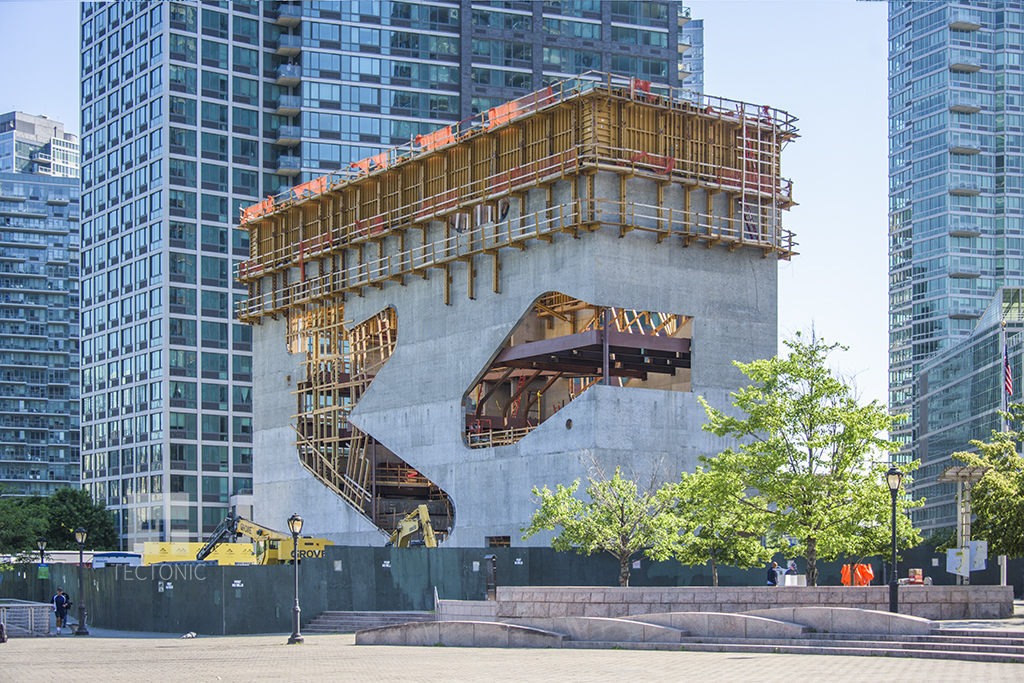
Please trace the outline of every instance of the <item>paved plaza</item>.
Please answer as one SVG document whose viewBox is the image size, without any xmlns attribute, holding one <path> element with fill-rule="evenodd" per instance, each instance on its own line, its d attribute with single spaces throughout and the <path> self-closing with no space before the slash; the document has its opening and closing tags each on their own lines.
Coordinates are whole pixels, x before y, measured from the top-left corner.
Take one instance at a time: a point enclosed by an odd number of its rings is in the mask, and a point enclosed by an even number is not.
<svg viewBox="0 0 1024 683">
<path fill-rule="evenodd" d="M 190 639 L 153 634 L 125 634 L 96 629 L 90 637 L 15 638 L 0 647 L 0 682 L 74 681 L 78 683 L 121 681 L 149 682 L 260 681 L 329 681 L 397 683 L 407 681 L 421 683 L 463 681 L 478 683 L 561 681 L 600 682 L 770 681 L 775 680 L 859 680 L 873 683 L 919 681 L 934 683 L 974 681 L 1017 683 L 1024 679 L 1024 665 L 980 663 L 944 660 L 830 656 L 604 650 L 526 650 L 426 647 L 354 646 L 354 635 L 309 635 L 304 645 L 286 646 L 287 636 L 198 637 Z"/>
</svg>

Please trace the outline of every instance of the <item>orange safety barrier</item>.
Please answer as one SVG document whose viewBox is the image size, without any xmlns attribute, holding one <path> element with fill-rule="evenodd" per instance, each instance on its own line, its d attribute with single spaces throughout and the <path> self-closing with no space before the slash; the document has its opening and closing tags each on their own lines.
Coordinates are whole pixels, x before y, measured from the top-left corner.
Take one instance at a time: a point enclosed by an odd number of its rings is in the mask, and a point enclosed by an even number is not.
<svg viewBox="0 0 1024 683">
<path fill-rule="evenodd" d="M 328 176 L 322 176 L 294 187 L 292 191 L 294 199 L 300 199 L 313 197 L 323 193 L 327 188 Z"/>
<path fill-rule="evenodd" d="M 518 115 L 518 105 L 516 101 L 513 101 L 488 110 L 488 123 L 486 129 L 490 130 L 509 121 Z"/>
<path fill-rule="evenodd" d="M 388 154 L 389 153 L 385 152 L 374 156 L 370 159 L 373 163 L 374 169 L 377 170 L 385 168 L 388 166 Z"/>
<path fill-rule="evenodd" d="M 858 564 L 854 566 L 853 574 L 854 586 L 869 586 L 874 577 L 872 566 L 869 564 Z M 843 586 L 851 586 L 850 565 L 847 564 L 842 566 L 841 575 L 841 580 Z"/>
<path fill-rule="evenodd" d="M 450 125 L 426 135 L 417 135 L 415 139 L 416 145 L 420 146 L 424 151 L 429 151 L 454 142 L 455 138 Z"/>
<path fill-rule="evenodd" d="M 369 167 L 371 162 L 371 158 L 366 158 L 359 161 L 350 163 L 350 167 L 358 169 L 361 172 L 369 172 Z"/>
<path fill-rule="evenodd" d="M 271 195 L 264 200 L 241 210 L 241 224 L 260 217 L 274 208 L 274 199 Z"/>
</svg>

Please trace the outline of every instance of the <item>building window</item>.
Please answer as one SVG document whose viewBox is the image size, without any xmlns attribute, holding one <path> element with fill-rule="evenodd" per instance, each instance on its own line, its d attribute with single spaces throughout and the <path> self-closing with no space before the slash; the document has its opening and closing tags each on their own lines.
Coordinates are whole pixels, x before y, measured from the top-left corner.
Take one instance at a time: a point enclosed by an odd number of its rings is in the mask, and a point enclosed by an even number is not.
<svg viewBox="0 0 1024 683">
<path fill-rule="evenodd" d="M 224 39 L 228 39 L 228 15 L 207 9 L 203 9 L 202 14 L 202 31 L 203 35 Z"/>
<path fill-rule="evenodd" d="M 225 44 L 207 40 L 202 40 L 202 65 L 217 68 L 228 70 L 228 46 Z"/>
<path fill-rule="evenodd" d="M 194 444 L 187 444 L 171 443 L 169 450 L 169 461 L 170 469 L 185 470 L 197 470 L 197 446 Z"/>
</svg>

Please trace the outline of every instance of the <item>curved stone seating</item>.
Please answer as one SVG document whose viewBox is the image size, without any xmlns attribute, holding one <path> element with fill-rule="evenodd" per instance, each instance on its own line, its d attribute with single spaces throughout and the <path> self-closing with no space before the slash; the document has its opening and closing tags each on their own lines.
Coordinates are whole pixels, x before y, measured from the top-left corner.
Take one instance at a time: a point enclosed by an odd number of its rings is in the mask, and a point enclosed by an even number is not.
<svg viewBox="0 0 1024 683">
<path fill-rule="evenodd" d="M 822 633 L 868 634 L 879 635 L 928 635 L 934 627 L 933 621 L 917 617 L 880 611 L 851 608 L 821 607 L 785 607 L 748 611 L 743 614 L 796 623 L 808 626 Z"/>
<path fill-rule="evenodd" d="M 798 638 L 812 630 L 808 626 L 763 616 L 748 614 L 714 613 L 710 612 L 672 612 L 630 616 L 623 619 L 665 626 L 688 632 L 693 637 L 740 638 Z"/>
<path fill-rule="evenodd" d="M 518 619 L 513 623 L 563 634 L 574 641 L 637 643 L 680 643 L 689 633 L 666 625 L 646 623 L 622 618 L 582 617 L 539 617 Z"/>
<path fill-rule="evenodd" d="M 493 622 L 449 621 L 409 623 L 380 627 L 358 631 L 355 635 L 355 645 L 397 645 L 428 646 L 441 645 L 458 647 L 543 648 L 561 648 L 562 634 L 524 626 Z"/>
</svg>

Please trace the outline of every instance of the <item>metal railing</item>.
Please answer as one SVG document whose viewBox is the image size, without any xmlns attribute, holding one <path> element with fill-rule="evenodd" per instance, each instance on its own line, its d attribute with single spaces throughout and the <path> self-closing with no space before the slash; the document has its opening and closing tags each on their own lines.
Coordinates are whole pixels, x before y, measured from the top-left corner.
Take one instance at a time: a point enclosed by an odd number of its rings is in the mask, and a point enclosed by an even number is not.
<svg viewBox="0 0 1024 683">
<path fill-rule="evenodd" d="M 0 600 L 0 623 L 4 624 L 8 636 L 45 636 L 49 634 L 50 628 L 50 616 L 51 608 L 50 604 L 10 599 Z"/>
<path fill-rule="evenodd" d="M 706 187 L 736 192 L 746 200 L 784 202 L 792 200 L 792 182 L 786 178 L 686 159 L 658 156 L 635 150 L 588 144 L 584 144 L 521 166 L 513 170 L 492 174 L 471 186 L 433 196 L 416 203 L 347 224 L 337 221 L 331 231 L 299 242 L 286 244 L 242 263 L 235 275 L 244 281 L 361 243 L 393 230 L 411 228 L 417 223 L 434 220 L 463 209 L 466 205 L 500 198 L 529 187 L 590 169 L 602 169 L 659 179 L 684 177 L 696 180 Z M 294 197 L 289 203 L 301 201 L 308 196 L 302 185 L 287 191 Z M 308 194 L 313 197 L 323 187 L 328 185 L 327 178 L 318 178 Z M 777 235 L 791 241 L 792 233 L 779 229 Z M 757 246 L 782 246 L 775 243 L 763 244 Z M 714 222 L 709 214 L 704 223 Z"/>
<path fill-rule="evenodd" d="M 249 319 L 332 296 L 344 291 L 354 291 L 400 277 L 443 266 L 477 255 L 517 246 L 529 240 L 549 238 L 556 233 L 611 226 L 626 231 L 643 231 L 656 233 L 660 239 L 676 235 L 689 241 L 700 240 L 754 247 L 791 254 L 796 246 L 791 232 L 777 228 L 767 230 L 741 218 L 732 218 L 665 207 L 602 199 L 588 199 L 559 205 L 503 221 L 485 224 L 434 242 L 402 251 L 341 270 L 326 273 L 238 302 L 239 319 Z M 258 277 L 260 273 L 250 272 L 245 277 Z"/>
<path fill-rule="evenodd" d="M 467 137 L 502 126 L 525 115 L 550 107 L 594 91 L 600 91 L 610 96 L 626 98 L 641 98 L 651 103 L 672 108 L 686 108 L 702 115 L 720 119 L 772 127 L 785 136 L 795 136 L 797 118 L 782 110 L 770 107 L 629 78 L 602 72 L 592 71 L 565 80 L 424 136 L 418 136 L 407 144 L 391 148 L 375 156 L 350 164 L 350 168 L 333 172 L 317 179 L 318 194 L 335 189 L 340 185 L 441 148 L 464 141 Z M 289 207 L 297 199 L 290 189 L 242 210 L 242 225 Z M 278 68 L 278 77 L 301 78 L 301 67 L 281 64 Z"/>
</svg>

